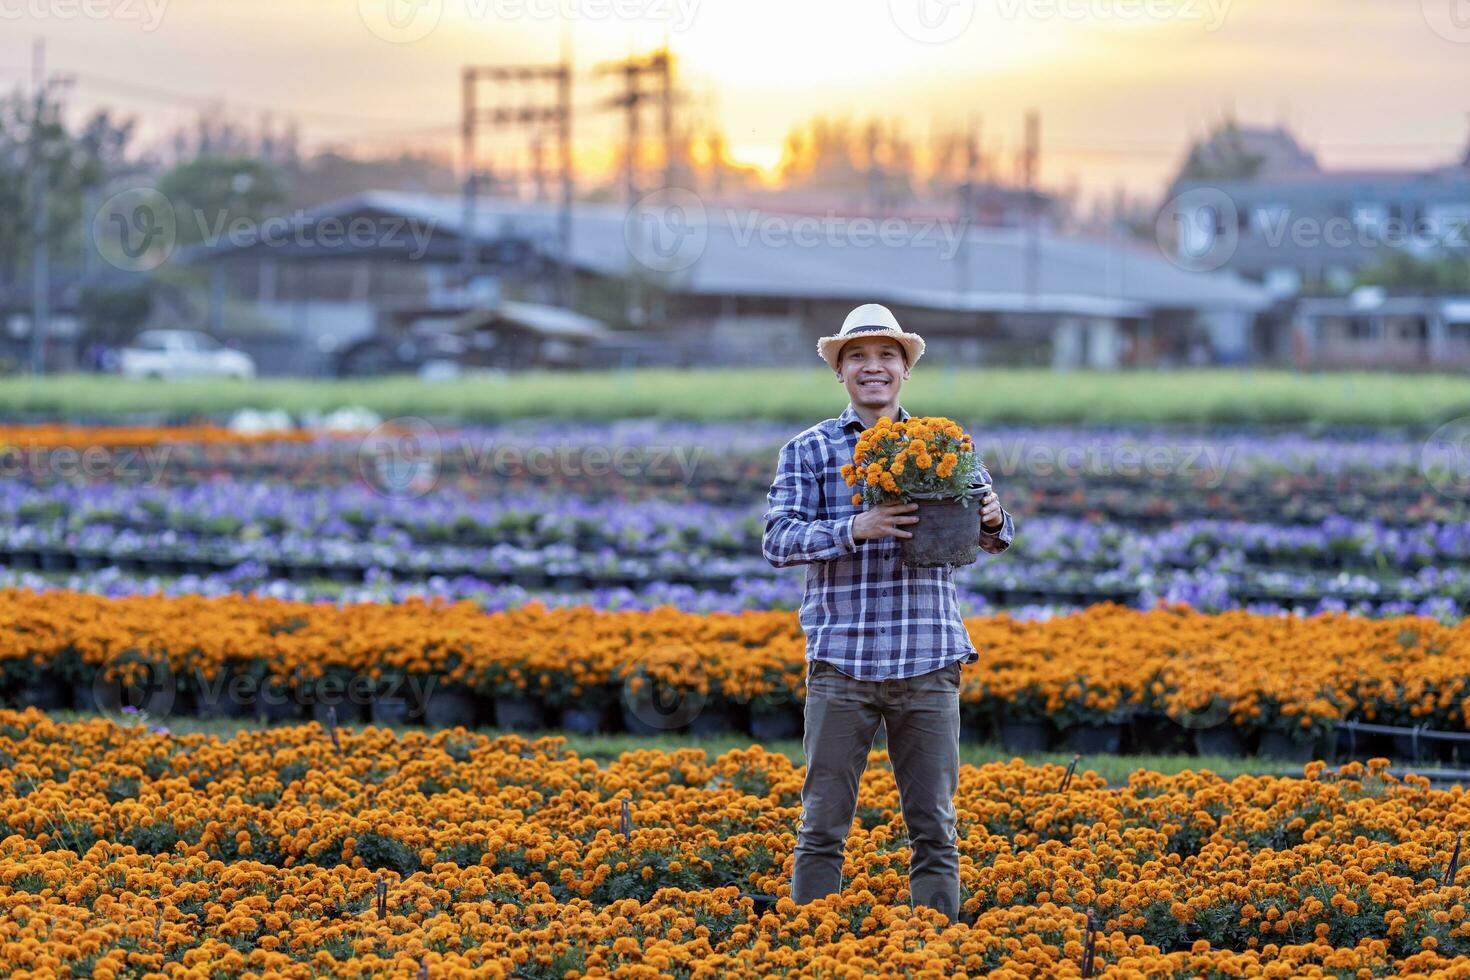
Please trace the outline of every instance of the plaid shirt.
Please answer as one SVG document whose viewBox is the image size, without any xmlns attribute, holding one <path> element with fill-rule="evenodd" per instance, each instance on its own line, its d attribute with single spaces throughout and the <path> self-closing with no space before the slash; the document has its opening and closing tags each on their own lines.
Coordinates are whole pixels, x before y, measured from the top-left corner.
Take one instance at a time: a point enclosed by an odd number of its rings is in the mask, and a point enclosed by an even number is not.
<svg viewBox="0 0 1470 980">
<path fill-rule="evenodd" d="M 789 441 L 780 452 L 777 474 L 770 490 L 763 540 L 764 557 L 777 568 L 807 563 L 805 594 L 799 618 L 807 639 L 807 661 L 823 660 L 855 678 L 872 681 L 910 677 L 939 669 L 955 661 L 970 664 L 979 659 L 959 611 L 951 568 L 910 568 L 901 564 L 899 538 L 854 540 L 852 524 L 860 512 L 839 469 L 851 461 L 864 424 L 850 403 L 840 416 L 812 426 Z M 1001 529 L 993 534 L 981 529 L 980 548 L 993 555 L 1005 550 L 1014 538 L 1014 522 L 1005 511 Z M 908 420 L 910 414 L 900 408 L 896 421 Z M 988 484 L 990 476 L 982 467 L 979 478 Z"/>
</svg>

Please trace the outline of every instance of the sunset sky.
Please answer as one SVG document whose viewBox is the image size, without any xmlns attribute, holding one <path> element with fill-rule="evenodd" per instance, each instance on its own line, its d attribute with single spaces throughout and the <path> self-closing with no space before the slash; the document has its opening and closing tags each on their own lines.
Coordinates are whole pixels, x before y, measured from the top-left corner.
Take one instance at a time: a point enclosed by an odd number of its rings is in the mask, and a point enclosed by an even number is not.
<svg viewBox="0 0 1470 980">
<path fill-rule="evenodd" d="M 1042 181 L 1103 194 L 1122 184 L 1135 193 L 1153 193 L 1176 167 L 1187 142 L 1231 107 L 1243 122 L 1287 122 L 1326 165 L 1433 165 L 1459 158 L 1470 130 L 1470 0 L 720 0 L 74 0 L 0 0 L 0 82 L 9 88 L 28 80 L 31 41 L 44 35 L 52 69 L 77 75 L 70 99 L 79 110 L 105 104 L 138 113 L 146 132 L 158 133 L 190 120 L 213 98 L 245 122 L 296 113 L 309 148 L 345 138 L 361 148 L 455 147 L 459 68 L 464 64 L 555 60 L 566 35 L 579 68 L 669 43 L 680 60 L 680 79 L 700 103 L 711 105 L 740 159 L 771 168 L 790 126 L 818 113 L 896 118 L 914 138 L 979 116 L 989 148 L 1012 160 L 1028 106 L 1043 114 Z M 579 118 L 581 154 L 609 159 L 616 148 L 616 118 Z M 611 83 L 580 88 L 576 102 L 586 105 L 614 94 Z"/>
</svg>

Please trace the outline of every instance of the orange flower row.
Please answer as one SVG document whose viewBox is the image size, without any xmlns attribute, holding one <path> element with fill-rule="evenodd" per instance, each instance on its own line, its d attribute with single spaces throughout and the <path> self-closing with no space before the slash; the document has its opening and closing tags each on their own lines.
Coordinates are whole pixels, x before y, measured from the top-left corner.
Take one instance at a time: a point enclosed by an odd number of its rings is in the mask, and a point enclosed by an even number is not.
<svg viewBox="0 0 1470 980">
<path fill-rule="evenodd" d="M 485 693 L 534 695 L 558 704 L 601 701 L 609 690 L 639 678 L 730 700 L 799 703 L 804 694 L 805 643 L 796 614 L 780 610 L 696 615 L 666 607 L 651 611 L 550 610 L 537 604 L 488 615 L 471 602 L 420 601 L 339 606 L 238 596 L 107 598 L 58 590 L 43 592 L 0 590 L 0 677 L 17 684 L 40 673 L 89 682 L 99 670 L 116 677 L 161 661 L 187 685 L 235 669 L 251 669 L 290 685 L 309 685 L 329 672 L 424 675 Z M 1470 729 L 1470 623 L 1447 626 L 1426 618 L 1366 619 L 1336 613 L 1303 618 L 1256 615 L 1241 610 L 1207 615 L 1181 607 L 1143 612 L 1105 604 L 1043 622 L 1018 622 L 1003 614 L 966 621 L 980 661 L 965 671 L 962 701 L 973 717 L 1050 718 L 1060 724 L 1114 721 L 1139 713 L 1165 714 L 1193 728 L 1222 722 L 1312 736 L 1341 718 Z"/>
<path fill-rule="evenodd" d="M 316 437 L 310 432 L 303 430 L 277 430 L 256 433 L 240 432 L 214 425 L 143 427 L 43 424 L 39 425 L 0 425 L 0 448 L 35 449 L 142 446 L 164 444 L 210 444 L 308 442 Z"/>
<path fill-rule="evenodd" d="M 906 874 L 910 853 L 897 788 L 884 751 L 873 753 L 859 786 L 861 814 L 848 840 L 843 893 L 799 908 L 789 901 L 789 881 L 803 774 L 788 758 L 753 747 L 710 758 L 700 749 L 630 752 L 601 766 L 567 751 L 561 738 L 494 737 L 457 730 L 436 733 L 340 732 L 341 752 L 316 724 L 219 737 L 153 735 L 106 722 L 56 723 L 39 712 L 0 712 L 0 906 L 0 953 L 12 970 L 184 976 L 325 973 L 337 975 L 638 975 L 1080 975 L 1085 908 L 1095 911 L 1098 976 L 1340 975 L 1470 970 L 1465 888 L 1450 876 L 1451 854 L 1468 818 L 1462 794 L 1387 775 L 1382 759 L 1332 770 L 1313 762 L 1300 778 L 1138 773 L 1116 788 L 1086 769 L 1060 791 L 1061 767 L 1000 763 L 963 768 L 957 804 L 963 908 L 973 924 L 948 926 L 934 911 L 911 908 Z M 741 888 L 776 898 L 763 913 Z M 633 817 L 626 835 L 618 827 L 624 800 Z"/>
</svg>

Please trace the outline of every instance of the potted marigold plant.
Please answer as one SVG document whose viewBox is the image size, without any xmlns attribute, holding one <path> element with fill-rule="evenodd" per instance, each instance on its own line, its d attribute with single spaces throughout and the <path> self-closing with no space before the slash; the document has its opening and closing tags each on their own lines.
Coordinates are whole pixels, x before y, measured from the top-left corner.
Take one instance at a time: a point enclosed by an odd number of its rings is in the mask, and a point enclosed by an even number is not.
<svg viewBox="0 0 1470 980">
<path fill-rule="evenodd" d="M 989 488 L 976 480 L 982 469 L 969 435 L 956 423 L 945 417 L 913 417 L 897 423 L 885 416 L 861 434 L 855 448 L 853 462 L 843 467 L 842 474 L 849 487 L 862 487 L 852 498 L 854 504 L 870 508 L 887 503 L 916 502 L 918 522 L 911 526 L 912 537 L 901 539 L 901 560 L 909 567 L 955 566 L 975 563 L 979 554 L 980 508 L 977 501 Z"/>
</svg>

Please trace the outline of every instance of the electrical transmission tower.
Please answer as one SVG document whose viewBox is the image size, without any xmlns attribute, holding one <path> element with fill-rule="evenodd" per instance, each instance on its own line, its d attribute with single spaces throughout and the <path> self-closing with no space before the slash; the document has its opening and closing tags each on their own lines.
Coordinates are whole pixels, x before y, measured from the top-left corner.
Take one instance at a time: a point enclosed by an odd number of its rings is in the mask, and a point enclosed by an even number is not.
<svg viewBox="0 0 1470 980">
<path fill-rule="evenodd" d="M 626 198 L 630 213 L 638 204 L 641 193 L 639 164 L 642 141 L 642 111 L 645 104 L 654 102 L 659 110 L 659 124 L 663 169 L 662 188 L 672 188 L 675 163 L 673 128 L 673 62 L 666 47 L 642 58 L 634 57 L 599 65 L 596 70 L 599 75 L 622 76 L 624 92 L 601 103 L 601 108 L 619 110 L 624 113 L 625 127 L 624 176 Z M 635 269 L 626 279 L 625 316 L 630 323 L 640 324 L 649 320 L 643 297 L 642 273 Z"/>
<path fill-rule="evenodd" d="M 603 108 L 622 110 L 625 116 L 626 143 L 624 161 L 625 188 L 630 207 L 640 196 L 639 160 L 642 139 L 641 132 L 642 108 L 646 103 L 655 103 L 659 113 L 659 130 L 663 161 L 663 187 L 672 186 L 675 161 L 673 129 L 673 63 L 667 49 L 661 49 L 644 58 L 634 57 L 597 66 L 596 70 L 599 75 L 621 75 L 624 92 L 601 103 Z"/>
<path fill-rule="evenodd" d="M 572 67 L 569 57 L 557 64 L 509 66 L 466 66 L 462 75 L 463 234 L 461 256 L 461 280 L 467 289 L 478 267 L 477 202 L 481 182 L 494 175 L 481 167 L 479 155 L 481 130 L 498 130 L 527 135 L 531 148 L 537 194 L 542 194 L 548 176 L 543 153 L 548 129 L 555 144 L 555 157 L 550 176 L 560 187 L 560 202 L 556 232 L 558 256 L 557 302 L 565 307 L 573 304 L 572 239 L 573 166 L 572 161 Z M 493 82 L 492 94 L 486 99 L 483 84 Z M 532 85 L 542 90 L 528 96 L 524 89 Z"/>
<path fill-rule="evenodd" d="M 1039 204 L 1040 194 L 1036 187 L 1040 161 L 1040 116 L 1035 110 L 1026 112 L 1024 144 L 1020 154 L 1020 168 L 1025 194 L 1025 219 L 1024 288 L 1028 301 L 1035 302 L 1037 295 L 1041 271 L 1040 266 L 1039 224 L 1041 219 Z"/>
</svg>

